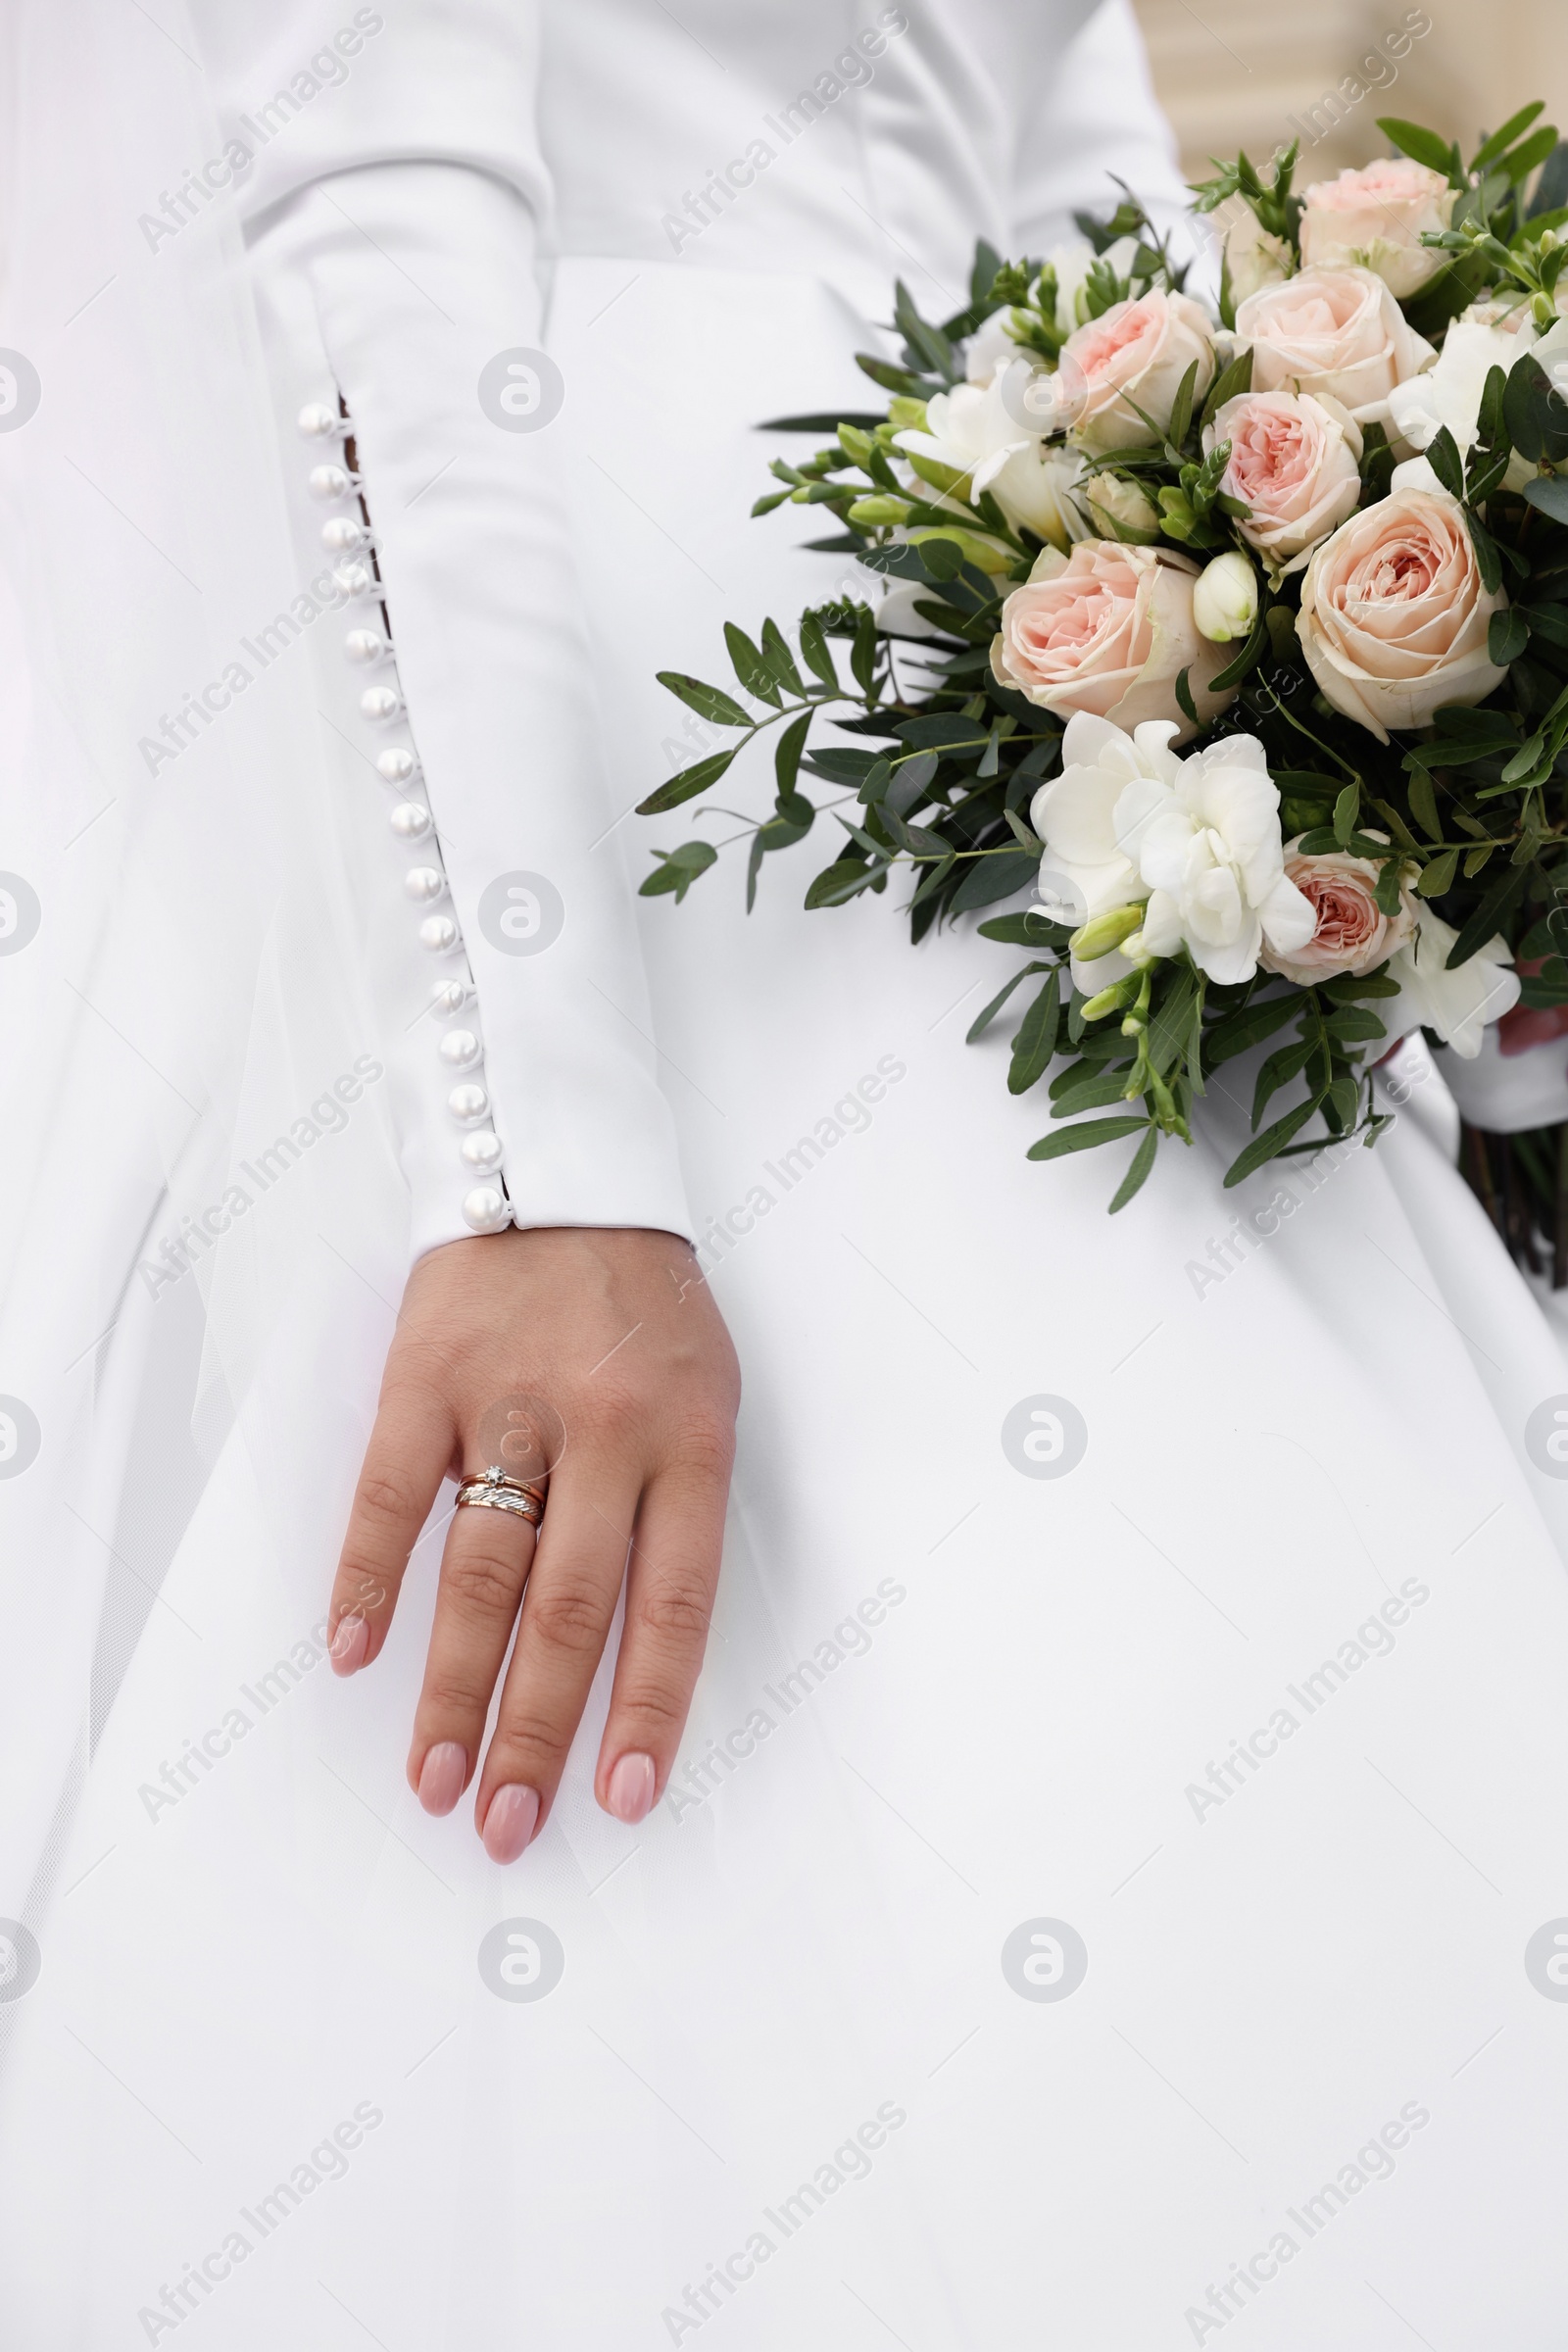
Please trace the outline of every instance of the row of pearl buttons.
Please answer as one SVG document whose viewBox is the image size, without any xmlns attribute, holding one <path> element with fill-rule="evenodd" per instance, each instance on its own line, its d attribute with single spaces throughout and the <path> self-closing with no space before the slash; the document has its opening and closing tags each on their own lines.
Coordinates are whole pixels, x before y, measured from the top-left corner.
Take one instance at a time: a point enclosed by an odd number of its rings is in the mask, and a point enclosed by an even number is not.
<svg viewBox="0 0 1568 2352">
<path fill-rule="evenodd" d="M 470 1189 L 462 1201 L 463 1220 L 474 1233 L 500 1232 L 512 1223 L 511 1206 L 499 1182 L 504 1149 L 490 1122 L 491 1104 L 482 1081 L 483 1044 L 470 1026 L 456 1026 L 443 1034 L 437 1051 L 448 1072 L 460 1079 L 448 1096 L 448 1113 L 466 1132 L 458 1150 L 467 1174 L 490 1179 Z M 366 599 L 378 594 L 379 583 L 368 562 L 372 534 L 349 514 L 338 514 L 324 522 L 321 537 L 328 552 L 341 558 L 333 576 L 348 599 Z M 390 813 L 391 830 L 400 842 L 419 844 L 434 834 L 429 808 L 406 796 L 421 775 L 417 759 L 409 748 L 382 751 L 375 763 L 382 779 L 400 795 Z M 439 863 L 412 865 L 405 877 L 405 892 L 417 907 L 434 908 L 448 896 L 447 878 Z M 357 626 L 346 635 L 345 654 L 352 664 L 368 667 L 393 662 L 393 647 L 377 628 Z M 389 727 L 406 717 L 405 703 L 393 684 L 368 685 L 360 697 L 361 713 L 369 723 Z M 464 946 L 458 923 L 449 912 L 427 912 L 419 926 L 419 943 L 434 956 L 457 956 Z M 335 505 L 355 493 L 360 485 L 340 463 L 324 463 L 314 467 L 308 480 L 312 496 Z M 475 997 L 470 980 L 457 977 L 438 980 L 431 994 L 432 1010 L 450 1019 L 462 1012 Z M 320 441 L 344 435 L 348 422 L 325 406 L 312 405 L 301 411 L 297 423 L 304 438 Z"/>
</svg>

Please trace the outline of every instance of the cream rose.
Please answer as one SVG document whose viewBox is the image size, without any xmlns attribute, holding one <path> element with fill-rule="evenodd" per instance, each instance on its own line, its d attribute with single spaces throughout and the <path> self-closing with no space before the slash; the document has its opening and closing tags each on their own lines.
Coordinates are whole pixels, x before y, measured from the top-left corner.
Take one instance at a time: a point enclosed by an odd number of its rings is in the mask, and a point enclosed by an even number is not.
<svg viewBox="0 0 1568 2352">
<path fill-rule="evenodd" d="M 1250 204 L 1238 196 L 1216 219 L 1216 225 L 1222 226 L 1224 258 L 1233 300 L 1238 304 L 1266 286 L 1282 283 L 1298 271 L 1298 258 L 1287 241 L 1265 230 Z"/>
<path fill-rule="evenodd" d="M 1380 161 L 1306 189 L 1299 236 L 1304 266 L 1336 270 L 1354 265 L 1374 270 L 1398 300 L 1410 299 L 1447 265 L 1446 254 L 1421 244 L 1423 232 L 1439 233 L 1450 225 L 1458 193 L 1443 174 L 1409 159 Z"/>
<path fill-rule="evenodd" d="M 1091 452 L 1154 445 L 1168 424 L 1181 382 L 1194 362 L 1198 362 L 1197 398 L 1200 404 L 1215 378 L 1216 357 L 1209 318 L 1198 303 L 1182 294 L 1153 290 L 1137 300 L 1119 303 L 1073 333 L 1062 348 L 1060 371 L 1074 386 L 1072 438 Z M 1146 425 L 1133 405 L 1154 420 Z"/>
<path fill-rule="evenodd" d="M 1314 556 L 1304 575 L 1298 629 L 1313 677 L 1332 706 L 1387 742 L 1392 730 L 1426 726 L 1442 705 L 1477 705 L 1503 683 L 1506 672 L 1493 665 L 1488 651 L 1489 623 L 1507 599 L 1484 587 L 1462 507 L 1445 491 L 1400 490 L 1349 519 Z"/>
<path fill-rule="evenodd" d="M 1237 314 L 1238 346 L 1253 350 L 1253 393 L 1283 391 L 1337 399 L 1359 424 L 1386 417 L 1391 392 L 1432 364 L 1436 352 L 1408 325 L 1389 286 L 1371 270 L 1355 268 L 1343 270 L 1307 269 L 1286 283 L 1262 289 L 1240 305 Z"/>
<path fill-rule="evenodd" d="M 992 670 L 1001 684 L 1060 714 L 1087 711 L 1129 731 L 1150 720 L 1169 720 L 1185 742 L 1196 730 L 1181 710 L 1174 688 L 1181 671 L 1190 670 L 1190 695 L 1204 723 L 1235 698 L 1209 692 L 1209 681 L 1234 660 L 1233 652 L 1203 640 L 1194 621 L 1193 597 L 1200 568 L 1186 558 L 1164 549 L 1090 540 L 1075 546 L 1069 559 L 1050 549 L 1037 562 L 1029 582 L 1007 596 L 992 650 Z"/>
<path fill-rule="evenodd" d="M 1221 490 L 1249 507 L 1249 518 L 1237 524 L 1240 534 L 1279 575 L 1301 568 L 1317 546 L 1357 509 L 1361 492 L 1359 466 L 1363 443 L 1360 429 L 1337 400 L 1278 392 L 1247 394 L 1223 405 L 1204 436 L 1209 451 L 1225 440 L 1233 445 Z"/>
<path fill-rule="evenodd" d="M 1417 905 L 1407 889 L 1401 887 L 1398 912 L 1391 918 L 1378 906 L 1375 896 L 1380 868 L 1374 861 L 1339 852 L 1310 856 L 1299 856 L 1297 841 L 1286 845 L 1284 872 L 1314 910 L 1315 930 L 1305 945 L 1288 953 L 1266 946 L 1260 957 L 1265 967 L 1305 988 L 1341 975 L 1360 976 L 1372 971 L 1413 939 L 1417 917 Z"/>
</svg>

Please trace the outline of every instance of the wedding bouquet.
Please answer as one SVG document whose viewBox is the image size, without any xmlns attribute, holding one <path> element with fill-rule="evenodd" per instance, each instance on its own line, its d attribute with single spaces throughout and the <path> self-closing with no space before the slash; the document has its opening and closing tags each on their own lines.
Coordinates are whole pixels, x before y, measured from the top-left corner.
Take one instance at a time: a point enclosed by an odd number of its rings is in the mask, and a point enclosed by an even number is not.
<svg viewBox="0 0 1568 2352">
<path fill-rule="evenodd" d="M 980 922 L 985 936 L 1028 952 L 969 1031 L 978 1039 L 1022 985 L 1038 981 L 1012 1045 L 1008 1086 L 1021 1095 L 1050 1076 L 1051 1129 L 1029 1155 L 1043 1160 L 1126 1140 L 1135 1146 L 1110 1208 L 1136 1195 L 1165 1135 L 1190 1141 L 1195 1102 L 1225 1061 L 1278 1037 L 1255 1076 L 1251 1141 L 1227 1172 L 1234 1185 L 1272 1159 L 1381 1132 L 1371 1067 L 1414 1028 L 1473 1058 L 1489 1023 L 1568 1004 L 1568 320 L 1566 148 L 1530 105 L 1469 158 L 1414 123 L 1383 122 L 1397 157 L 1297 192 L 1294 145 L 1260 172 L 1243 155 L 1194 192 L 1224 240 L 1217 307 L 1187 291 L 1188 270 L 1132 199 L 1044 261 L 977 252 L 967 309 L 935 325 L 897 288 L 901 357 L 858 363 L 889 399 L 876 413 L 781 418 L 765 429 L 828 436 L 804 462 L 776 461 L 759 514 L 787 501 L 829 509 L 840 529 L 818 541 L 885 578 L 878 606 L 853 596 L 803 613 L 793 648 L 775 622 L 725 634 L 741 697 L 670 671 L 661 679 L 705 723 L 736 734 L 640 804 L 660 814 L 710 790 L 753 738 L 777 726 L 772 811 L 750 824 L 749 906 L 762 861 L 827 820 L 840 837 L 806 905 L 838 906 L 910 869 L 912 937 L 1031 891 L 1030 904 Z M 1537 1134 L 1504 1146 L 1512 1240 L 1558 1234 L 1561 1154 Z M 700 837 L 664 853 L 641 888 L 682 899 L 718 852 Z"/>
</svg>

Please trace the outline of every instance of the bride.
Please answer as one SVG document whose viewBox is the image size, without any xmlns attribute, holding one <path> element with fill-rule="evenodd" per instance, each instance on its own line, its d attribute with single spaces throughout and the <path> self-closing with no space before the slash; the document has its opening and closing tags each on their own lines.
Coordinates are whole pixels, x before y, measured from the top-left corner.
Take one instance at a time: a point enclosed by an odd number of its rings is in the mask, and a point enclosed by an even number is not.
<svg viewBox="0 0 1568 2352">
<path fill-rule="evenodd" d="M 1040 254 L 1120 176 L 1172 219 L 1183 198 L 1125 0 L 772 10 L 606 0 L 133 8 L 17 0 L 4 66 L 0 899 L 6 1043 L 0 1345 L 0 2316 L 17 2352 L 111 2352 L 133 2343 L 466 2352 L 491 2342 L 985 2352 L 1036 2336 L 1096 2352 L 1237 2339 L 1280 2352 L 1549 2352 L 1564 2300 L 1568 1495 L 1529 1421 L 1568 1402 L 1554 1335 L 1449 1164 L 1442 1080 L 1408 1055 L 1383 1148 L 1225 1193 L 1245 1115 L 1226 1098 L 1112 1226 L 1096 1162 L 1026 1163 L 1040 1118 L 962 1034 L 1007 967 L 978 935 L 915 956 L 889 905 L 804 915 L 813 845 L 778 856 L 750 918 L 720 872 L 682 910 L 632 894 L 662 832 L 629 811 L 703 746 L 653 673 L 710 663 L 726 616 L 784 616 L 850 586 L 779 519 L 749 525 L 771 416 L 846 404 L 896 274 L 931 312 L 958 308 L 972 241 Z"/>
</svg>

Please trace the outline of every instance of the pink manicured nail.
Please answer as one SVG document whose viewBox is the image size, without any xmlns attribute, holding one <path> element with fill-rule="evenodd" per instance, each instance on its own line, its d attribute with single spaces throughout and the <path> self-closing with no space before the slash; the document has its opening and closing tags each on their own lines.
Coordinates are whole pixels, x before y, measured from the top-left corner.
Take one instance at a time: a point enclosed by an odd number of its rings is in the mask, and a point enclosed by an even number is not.
<svg viewBox="0 0 1568 2352">
<path fill-rule="evenodd" d="M 645 1819 L 652 1805 L 656 1784 L 656 1769 L 653 1759 L 645 1753 L 631 1753 L 621 1757 L 611 1775 L 608 1793 L 608 1808 L 614 1817 L 628 1825 L 637 1825 Z"/>
<path fill-rule="evenodd" d="M 525 1849 L 533 1836 L 541 1807 L 537 1790 L 518 1785 L 507 1785 L 496 1790 L 487 1809 L 482 1832 L 482 1842 L 491 1859 L 501 1865 L 515 1861 Z"/>
<path fill-rule="evenodd" d="M 463 1791 L 467 1766 L 466 1750 L 457 1742 L 443 1741 L 432 1746 L 427 1753 L 420 1771 L 417 1792 L 420 1805 L 431 1815 L 446 1816 L 455 1808 Z"/>
<path fill-rule="evenodd" d="M 340 1621 L 330 1644 L 330 1657 L 334 1673 L 341 1677 L 351 1676 L 363 1665 L 368 1648 L 369 1631 L 368 1620 L 358 1615 L 346 1615 Z"/>
</svg>

